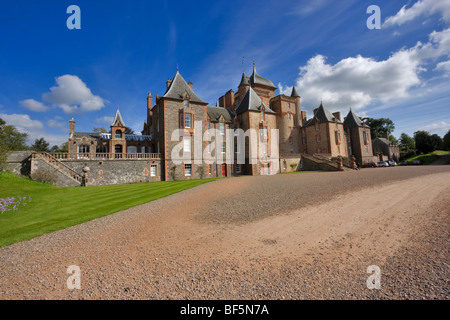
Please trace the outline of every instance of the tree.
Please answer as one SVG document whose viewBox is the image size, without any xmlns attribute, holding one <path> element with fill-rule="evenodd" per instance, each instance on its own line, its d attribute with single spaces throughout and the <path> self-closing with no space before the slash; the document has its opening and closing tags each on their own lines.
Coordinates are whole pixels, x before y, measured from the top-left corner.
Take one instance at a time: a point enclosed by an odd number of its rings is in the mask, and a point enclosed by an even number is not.
<svg viewBox="0 0 450 320">
<path fill-rule="evenodd" d="M 435 150 L 433 140 L 430 135 L 429 132 L 425 131 L 418 131 L 414 133 L 414 138 L 417 150 L 422 153 L 426 154 L 431 152 Z"/>
<path fill-rule="evenodd" d="M 442 138 L 438 135 L 437 134 L 433 134 L 432 136 L 431 134 L 431 142 L 433 146 L 433 151 L 442 149 L 443 142 Z"/>
<path fill-rule="evenodd" d="M 403 151 L 408 152 L 416 149 L 415 142 L 415 140 L 411 137 L 405 133 L 402 133 L 400 137 L 400 149 L 401 147 Z"/>
<path fill-rule="evenodd" d="M 2 119 L 0 117 L 0 171 L 7 169 L 7 165 L 6 160 L 8 152 L 13 151 L 26 150 L 27 148 L 26 143 L 26 139 L 28 135 L 25 133 L 21 133 L 13 126 L 5 124 L 7 123 Z"/>
<path fill-rule="evenodd" d="M 393 121 L 387 118 L 382 118 L 376 119 L 368 117 L 362 118 L 362 119 L 371 129 L 371 138 L 374 139 L 378 137 L 382 138 L 387 136 L 385 135 L 392 132 L 393 132 L 395 128 Z"/>
<path fill-rule="evenodd" d="M 35 139 L 35 141 L 33 145 L 31 147 L 32 150 L 37 151 L 45 152 L 49 152 L 49 143 L 42 137 L 39 139 Z"/>
<path fill-rule="evenodd" d="M 398 140 L 392 135 L 389 135 L 389 140 L 394 143 L 397 144 L 398 144 Z"/>
<path fill-rule="evenodd" d="M 443 140 L 443 149 L 449 151 L 450 151 L 450 128 L 449 131 L 444 135 Z"/>
<path fill-rule="evenodd" d="M 106 133 L 108 132 L 105 128 L 101 127 L 94 127 L 93 132 L 98 133 Z"/>
<path fill-rule="evenodd" d="M 0 118 L 0 147 L 6 151 L 16 151 L 29 149 L 26 144 L 26 139 L 28 136 L 28 134 L 19 132 L 15 127 L 11 125 L 7 125 L 5 121 Z"/>
</svg>

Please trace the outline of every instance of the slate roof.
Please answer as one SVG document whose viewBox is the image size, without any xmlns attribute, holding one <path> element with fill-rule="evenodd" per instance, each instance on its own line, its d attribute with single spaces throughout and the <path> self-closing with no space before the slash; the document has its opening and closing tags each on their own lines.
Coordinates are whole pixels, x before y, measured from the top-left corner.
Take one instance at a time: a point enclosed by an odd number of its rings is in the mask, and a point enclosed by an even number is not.
<svg viewBox="0 0 450 320">
<path fill-rule="evenodd" d="M 264 78 L 257 74 L 256 69 L 254 64 L 253 68 L 253 72 L 251 76 L 250 77 L 250 83 L 253 84 L 258 84 L 273 88 L 277 89 L 276 88 L 272 82 L 268 79 Z"/>
<path fill-rule="evenodd" d="M 395 144 L 393 142 L 388 139 L 384 138 L 383 138 L 378 137 L 372 140 L 375 140 L 373 141 L 378 140 L 387 145 Z"/>
<path fill-rule="evenodd" d="M 296 90 L 295 86 L 293 86 L 291 94 L 291 97 L 300 97 Z"/>
<path fill-rule="evenodd" d="M 242 85 L 249 85 L 249 83 L 245 74 L 245 72 L 242 73 L 241 81 L 238 87 Z"/>
<path fill-rule="evenodd" d="M 207 111 L 209 118 L 210 116 L 211 121 L 217 121 L 219 120 L 221 116 L 223 116 L 226 122 L 231 122 L 233 117 L 230 111 L 227 109 L 221 107 L 207 106 Z"/>
<path fill-rule="evenodd" d="M 190 102 L 195 102 L 204 104 L 208 104 L 197 96 L 197 95 L 190 87 L 186 82 L 181 75 L 177 69 L 176 74 L 173 79 L 169 87 L 164 94 L 163 97 L 168 98 L 181 99 L 185 96 L 186 92 L 190 98 Z"/>
<path fill-rule="evenodd" d="M 344 127 L 345 129 L 355 127 L 360 127 L 365 126 L 365 125 L 361 119 L 350 109 L 350 110 L 344 121 Z"/>
<path fill-rule="evenodd" d="M 261 111 L 261 107 L 263 107 L 265 112 L 268 113 L 276 114 L 276 112 L 275 112 L 265 105 L 263 101 L 261 99 L 251 87 L 250 87 L 246 93 L 236 109 L 236 114 L 239 114 L 244 112 L 248 110 L 259 111 Z"/>
<path fill-rule="evenodd" d="M 125 125 L 121 116 L 119 109 L 119 107 L 117 107 L 117 110 L 113 121 L 111 125 L 114 126 L 116 125 L 117 121 L 119 122 L 120 126 L 125 127 Z"/>
<path fill-rule="evenodd" d="M 312 118 L 306 122 L 305 126 L 309 126 L 314 124 L 316 118 L 318 119 L 319 123 L 330 122 L 335 122 L 335 118 L 332 113 L 330 113 L 326 107 L 321 103 L 319 107 L 315 113 L 313 118 Z M 342 123 L 341 121 L 337 120 L 338 123 Z"/>
<path fill-rule="evenodd" d="M 84 137 L 89 138 L 93 138 L 97 139 L 101 138 L 100 133 L 86 132 L 74 132 L 73 134 L 73 138 L 82 138 Z"/>
</svg>

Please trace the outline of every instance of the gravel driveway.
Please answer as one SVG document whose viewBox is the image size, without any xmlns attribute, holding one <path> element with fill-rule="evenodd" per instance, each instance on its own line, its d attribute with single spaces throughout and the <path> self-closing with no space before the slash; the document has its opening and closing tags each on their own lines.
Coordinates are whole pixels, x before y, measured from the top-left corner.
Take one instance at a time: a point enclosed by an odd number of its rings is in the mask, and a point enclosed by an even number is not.
<svg viewBox="0 0 450 320">
<path fill-rule="evenodd" d="M 220 180 L 102 218 L 0 249 L 0 299 L 407 299 L 450 299 L 449 268 L 450 166 L 424 166 L 416 167 L 374 168 L 345 172 L 300 173 L 271 176 L 229 178 Z M 368 290 L 366 283 L 369 265 L 377 265 L 381 271 L 381 289 Z M 69 290 L 67 286 L 67 267 L 77 265 L 81 272 L 81 289 Z"/>
</svg>

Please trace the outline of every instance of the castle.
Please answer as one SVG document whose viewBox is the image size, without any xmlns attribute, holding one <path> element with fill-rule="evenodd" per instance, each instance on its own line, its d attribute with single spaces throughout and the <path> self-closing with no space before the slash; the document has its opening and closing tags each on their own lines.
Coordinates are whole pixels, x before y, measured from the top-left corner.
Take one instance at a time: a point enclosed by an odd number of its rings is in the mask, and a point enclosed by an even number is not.
<svg viewBox="0 0 450 320">
<path fill-rule="evenodd" d="M 307 119 L 306 112 L 301 109 L 301 98 L 294 85 L 290 95 L 274 95 L 277 89 L 271 81 L 259 75 L 254 64 L 252 73 L 249 77 L 243 72 L 236 92 L 230 89 L 218 99 L 216 106 L 210 106 L 195 93 L 192 82 L 186 82 L 178 70 L 173 78 L 167 80 L 164 95 L 153 98 L 149 91 L 147 98 L 147 115 L 141 134 L 127 133 L 127 129 L 118 108 L 108 133 L 76 132 L 74 118 L 69 121 L 70 132 L 68 153 L 34 157 L 34 171 L 39 165 L 38 160 L 48 166 L 68 167 L 67 171 L 81 172 L 85 166 L 89 168 L 89 184 L 106 184 L 161 180 L 188 179 L 208 177 L 242 175 L 261 175 L 300 170 L 339 170 L 377 160 L 373 155 L 370 129 L 351 109 L 344 119 L 339 112 L 331 113 L 322 102 L 314 111 L 312 118 Z M 239 143 L 237 131 L 246 133 Z M 256 138 L 245 132 L 258 132 Z M 218 132 L 210 138 L 208 132 Z M 201 135 L 196 139 L 198 131 Z"/>
</svg>

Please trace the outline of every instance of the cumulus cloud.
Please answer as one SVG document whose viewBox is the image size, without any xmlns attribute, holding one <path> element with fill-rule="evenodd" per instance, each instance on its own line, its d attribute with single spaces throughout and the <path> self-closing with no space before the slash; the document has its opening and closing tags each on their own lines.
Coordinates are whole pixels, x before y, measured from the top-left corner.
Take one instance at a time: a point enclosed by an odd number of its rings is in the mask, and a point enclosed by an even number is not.
<svg viewBox="0 0 450 320">
<path fill-rule="evenodd" d="M 86 85 L 80 78 L 74 75 L 64 75 L 56 78 L 57 86 L 51 87 L 49 92 L 43 94 L 42 97 L 44 101 L 51 103 L 62 109 L 65 113 L 70 114 L 81 113 L 99 110 L 105 106 L 105 100 L 98 96 L 92 94 L 91 90 Z"/>
<path fill-rule="evenodd" d="M 427 131 L 434 134 L 435 133 L 439 134 L 448 132 L 449 129 L 450 131 L 450 122 L 442 121 L 440 122 L 432 123 L 432 124 L 421 127 L 420 130 Z"/>
<path fill-rule="evenodd" d="M 28 144 L 33 144 L 34 140 L 39 138 L 44 137 L 46 141 L 50 143 L 50 145 L 59 145 L 67 141 L 67 135 L 61 135 L 49 134 L 45 132 L 45 127 L 41 121 L 31 119 L 29 115 L 25 114 L 10 114 L 0 113 L 0 117 L 9 125 L 13 126 L 20 132 L 28 134 Z"/>
<path fill-rule="evenodd" d="M 333 65 L 326 62 L 326 58 L 322 55 L 317 55 L 310 59 L 305 66 L 300 67 L 299 77 L 296 82 L 296 87 L 302 98 L 303 104 L 312 109 L 319 105 L 321 99 L 332 110 L 339 110 L 352 108 L 357 110 L 366 106 L 375 100 L 384 101 L 407 96 L 408 89 L 421 83 L 418 74 L 420 70 L 419 63 L 409 50 L 401 50 L 387 59 L 382 61 L 360 56 L 346 58 Z M 289 88 L 280 87 L 280 91 L 286 94 L 290 92 Z"/>
<path fill-rule="evenodd" d="M 25 99 L 25 100 L 18 101 L 22 106 L 29 110 L 37 112 L 44 112 L 48 110 L 49 108 L 49 107 L 40 102 L 33 99 Z"/>
<path fill-rule="evenodd" d="M 402 49 L 392 54 L 389 58 L 379 61 L 369 57 L 364 57 L 360 55 L 343 59 L 334 64 L 327 63 L 326 57 L 319 54 L 308 60 L 307 64 L 299 68 L 299 76 L 296 81 L 296 87 L 302 98 L 302 104 L 311 110 L 317 107 L 322 99 L 331 111 L 353 109 L 357 110 L 365 107 L 374 102 L 385 102 L 408 97 L 412 88 L 424 85 L 426 83 L 419 75 L 428 68 L 438 71 L 449 72 L 450 68 L 449 60 L 450 54 L 450 29 L 439 31 L 433 31 L 429 36 L 429 41 L 425 43 L 418 42 L 414 47 Z M 279 84 L 280 93 L 289 94 L 291 89 Z M 440 60 L 435 67 L 428 67 Z"/>
<path fill-rule="evenodd" d="M 421 16 L 430 16 L 438 12 L 446 22 L 450 22 L 450 2 L 447 0 L 419 0 L 411 7 L 407 8 L 407 5 L 404 6 L 398 11 L 396 15 L 388 17 L 385 20 L 383 27 L 390 27 L 396 25 L 400 26 L 405 23 L 413 20 Z"/>
</svg>

